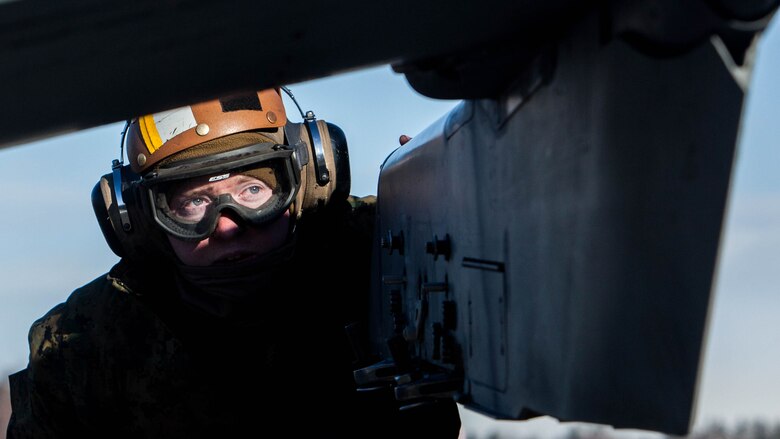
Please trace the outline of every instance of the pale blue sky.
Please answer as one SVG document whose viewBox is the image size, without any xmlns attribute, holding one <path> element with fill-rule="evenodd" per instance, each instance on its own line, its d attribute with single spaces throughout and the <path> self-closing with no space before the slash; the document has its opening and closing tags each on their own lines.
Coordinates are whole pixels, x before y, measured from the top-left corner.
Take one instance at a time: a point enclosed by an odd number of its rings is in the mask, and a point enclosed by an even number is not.
<svg viewBox="0 0 780 439">
<path fill-rule="evenodd" d="M 747 102 L 721 253 L 702 374 L 696 426 L 717 419 L 728 421 L 759 418 L 780 421 L 780 263 L 780 150 L 775 139 L 780 139 L 780 35 L 775 21 L 761 42 Z M 0 271 L 3 281 L 0 287 L 0 373 L 14 371 L 25 366 L 27 354 L 26 335 L 29 325 L 77 287 L 104 273 L 117 259 L 104 243 L 90 206 L 90 191 L 99 177 L 110 170 L 111 159 L 118 157 L 122 122 L 0 151 L 0 191 L 5 201 L 0 214 Z M 402 76 L 394 74 L 389 67 L 383 66 L 290 86 L 302 107 L 342 127 L 349 139 L 354 195 L 375 194 L 380 163 L 398 144 L 399 134 L 416 134 L 450 110 L 457 102 L 426 99 L 409 88 Z M 537 431 L 561 431 L 556 422 L 545 418 L 530 422 L 486 422 L 482 416 L 464 414 L 464 420 L 470 432 L 511 431 L 518 437 Z M 297 109 L 288 104 L 289 118 L 298 120 Z"/>
</svg>

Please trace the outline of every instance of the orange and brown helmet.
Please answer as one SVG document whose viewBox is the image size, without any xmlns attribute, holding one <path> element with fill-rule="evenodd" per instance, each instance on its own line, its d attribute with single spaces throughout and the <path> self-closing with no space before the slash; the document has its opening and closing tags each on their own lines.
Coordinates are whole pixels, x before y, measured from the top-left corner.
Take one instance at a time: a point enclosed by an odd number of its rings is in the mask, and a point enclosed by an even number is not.
<svg viewBox="0 0 780 439">
<path fill-rule="evenodd" d="M 202 154 L 243 146 L 247 139 L 234 138 L 231 142 L 218 140 L 240 133 L 253 133 L 262 140 L 283 144 L 284 135 L 282 129 L 287 123 L 286 113 L 279 90 L 273 88 L 254 92 L 238 94 L 140 117 L 131 121 L 127 133 L 127 154 L 130 167 L 136 173 L 142 175 L 171 156 L 201 145 Z M 183 158 L 191 154 L 179 154 L 176 158 Z"/>
</svg>

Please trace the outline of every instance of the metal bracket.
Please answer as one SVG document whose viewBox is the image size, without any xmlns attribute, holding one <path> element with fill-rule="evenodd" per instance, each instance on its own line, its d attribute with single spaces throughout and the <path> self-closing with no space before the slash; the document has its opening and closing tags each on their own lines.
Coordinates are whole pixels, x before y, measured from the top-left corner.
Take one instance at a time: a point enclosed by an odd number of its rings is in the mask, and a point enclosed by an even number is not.
<svg viewBox="0 0 780 439">
<path fill-rule="evenodd" d="M 315 171 L 317 182 L 320 186 L 326 185 L 330 180 L 330 176 L 325 157 L 323 144 L 316 118 L 312 111 L 308 111 L 304 120 L 304 122 L 312 142 L 312 147 L 314 158 Z"/>
<path fill-rule="evenodd" d="M 129 231 L 132 227 L 130 221 L 128 212 L 122 194 L 122 184 L 123 180 L 122 175 L 122 163 L 115 158 L 112 163 L 113 184 L 116 202 L 120 217 L 120 220 L 124 231 Z"/>
</svg>

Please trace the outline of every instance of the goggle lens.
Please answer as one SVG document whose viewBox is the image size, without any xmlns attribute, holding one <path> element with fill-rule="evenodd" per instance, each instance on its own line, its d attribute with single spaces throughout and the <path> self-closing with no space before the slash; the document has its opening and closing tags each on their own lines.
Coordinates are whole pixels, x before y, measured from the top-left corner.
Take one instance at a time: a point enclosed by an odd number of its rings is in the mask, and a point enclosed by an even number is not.
<svg viewBox="0 0 780 439">
<path fill-rule="evenodd" d="M 259 226 L 277 218 L 286 211 L 294 199 L 299 188 L 299 168 L 297 159 L 289 147 L 267 143 L 261 143 L 219 154 L 175 163 L 159 169 L 155 175 L 146 176 L 144 183 L 147 189 L 154 219 L 166 232 L 181 239 L 190 240 L 204 239 L 213 231 L 219 217 L 227 208 L 249 224 Z"/>
<path fill-rule="evenodd" d="M 249 174 L 240 174 L 234 175 L 225 174 L 207 179 L 196 179 L 179 183 L 175 185 L 166 191 L 170 216 L 177 221 L 185 223 L 196 223 L 203 219 L 209 212 L 220 204 L 220 200 L 224 200 L 228 197 L 236 203 L 248 208 L 255 209 L 259 208 L 270 200 L 276 188 L 269 177 L 264 181 Z M 257 173 L 266 173 L 272 176 L 273 172 L 269 170 L 264 172 Z"/>
</svg>

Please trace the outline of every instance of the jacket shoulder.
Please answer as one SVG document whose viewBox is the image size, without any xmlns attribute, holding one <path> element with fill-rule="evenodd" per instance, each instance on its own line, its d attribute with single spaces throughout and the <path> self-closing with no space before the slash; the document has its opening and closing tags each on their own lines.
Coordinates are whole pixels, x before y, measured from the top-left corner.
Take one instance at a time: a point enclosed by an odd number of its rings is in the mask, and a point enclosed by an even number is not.
<svg viewBox="0 0 780 439">
<path fill-rule="evenodd" d="M 10 377 L 12 414 L 8 429 L 9 438 L 37 438 L 60 437 L 66 431 L 78 430 L 77 417 L 73 411 L 74 403 L 84 394 L 77 390 L 77 383 L 83 383 L 87 381 L 86 368 L 78 367 L 75 359 L 81 356 L 89 342 L 82 338 L 82 334 L 89 332 L 89 327 L 93 324 L 89 317 L 101 297 L 111 289 L 111 283 L 104 275 L 73 291 L 66 301 L 55 306 L 31 325 L 28 335 L 29 349 L 29 361 L 26 368 Z"/>
<path fill-rule="evenodd" d="M 147 323 L 149 319 L 154 319 L 137 298 L 107 274 L 99 277 L 72 292 L 65 302 L 58 304 L 32 324 L 28 336 L 30 354 L 28 367 L 31 371 L 55 369 L 76 361 L 82 364 L 86 360 L 100 356 L 100 350 L 119 344 L 127 336 L 126 329 Z"/>
<path fill-rule="evenodd" d="M 70 335 L 85 332 L 92 324 L 93 317 L 96 309 L 100 308 L 100 302 L 105 301 L 112 288 L 108 277 L 104 275 L 95 279 L 89 283 L 73 291 L 66 301 L 55 306 L 44 315 L 33 323 L 28 334 L 28 339 L 30 346 L 30 362 L 36 361 L 51 351 L 56 349 L 70 338 Z"/>
</svg>

